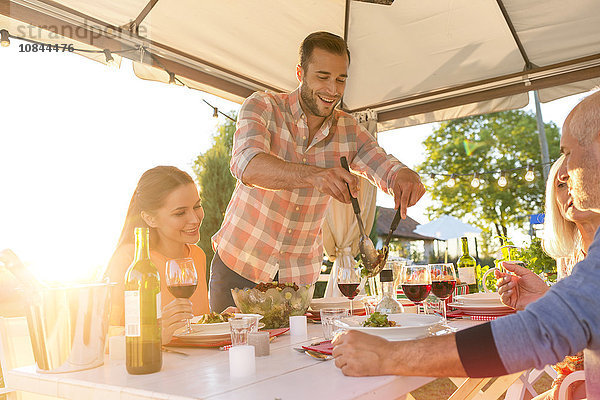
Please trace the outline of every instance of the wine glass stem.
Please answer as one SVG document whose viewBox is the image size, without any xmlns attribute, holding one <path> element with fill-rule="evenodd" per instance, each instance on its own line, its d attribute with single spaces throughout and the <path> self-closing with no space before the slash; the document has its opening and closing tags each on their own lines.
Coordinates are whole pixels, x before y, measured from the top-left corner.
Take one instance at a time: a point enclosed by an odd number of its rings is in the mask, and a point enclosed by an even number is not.
<svg viewBox="0 0 600 400">
<path fill-rule="evenodd" d="M 446 304 L 445 299 L 441 299 L 441 305 L 443 312 L 443 324 L 447 324 L 446 308 Z"/>
<path fill-rule="evenodd" d="M 353 316 L 353 300 L 354 299 L 350 298 L 350 316 Z"/>
</svg>

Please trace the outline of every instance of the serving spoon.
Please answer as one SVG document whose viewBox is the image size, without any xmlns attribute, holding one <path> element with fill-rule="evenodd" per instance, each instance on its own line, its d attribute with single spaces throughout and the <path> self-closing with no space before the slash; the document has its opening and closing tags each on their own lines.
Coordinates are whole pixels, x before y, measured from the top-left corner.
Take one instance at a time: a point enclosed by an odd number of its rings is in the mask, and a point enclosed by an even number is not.
<svg viewBox="0 0 600 400">
<path fill-rule="evenodd" d="M 361 215 L 360 207 L 356 198 L 352 194 L 347 181 L 346 184 L 350 195 L 353 208 L 358 224 L 360 233 L 359 244 L 359 250 L 363 264 L 368 273 L 369 278 L 370 277 L 374 276 L 382 270 L 378 269 L 380 262 L 380 258 L 381 256 L 375 248 L 372 242 L 365 232 L 365 228 L 360 213 Z M 342 156 L 340 160 L 342 167 L 349 172 L 350 172 L 348 163 L 346 157 Z"/>
<path fill-rule="evenodd" d="M 401 213 L 399 207 L 396 212 L 393 220 L 390 226 L 390 230 L 389 231 L 382 249 L 377 250 L 379 263 L 371 272 L 368 276 L 373 276 L 377 274 L 383 270 L 387 261 L 389 254 L 389 244 L 394 231 L 395 231 L 398 226 L 401 219 Z"/>
</svg>

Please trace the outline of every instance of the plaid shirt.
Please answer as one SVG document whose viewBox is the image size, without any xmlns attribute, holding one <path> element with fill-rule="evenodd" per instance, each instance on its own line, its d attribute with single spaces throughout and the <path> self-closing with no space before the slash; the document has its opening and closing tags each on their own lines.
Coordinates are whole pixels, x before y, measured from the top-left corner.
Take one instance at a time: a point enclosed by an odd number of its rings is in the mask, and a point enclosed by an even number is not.
<svg viewBox="0 0 600 400">
<path fill-rule="evenodd" d="M 271 281 L 278 270 L 280 282 L 294 282 L 298 284 L 313 284 L 318 278 L 323 258 L 322 225 L 331 197 L 311 188 L 273 191 L 245 185 L 242 181 L 242 174 L 253 157 L 260 153 L 270 154 L 288 162 L 328 168 L 340 166 L 340 156 L 346 156 L 353 171 L 365 177 L 389 194 L 395 173 L 405 165 L 379 147 L 375 139 L 350 115 L 337 109 L 324 122 L 315 135 L 312 143 L 308 143 L 309 131 L 305 116 L 299 101 L 300 93 L 298 89 L 290 93 L 282 94 L 257 92 L 246 99 L 240 111 L 233 143 L 233 152 L 231 162 L 231 172 L 237 179 L 237 184 L 227 208 L 222 226 L 212 238 L 213 247 L 227 266 L 240 275 L 254 282 Z"/>
</svg>

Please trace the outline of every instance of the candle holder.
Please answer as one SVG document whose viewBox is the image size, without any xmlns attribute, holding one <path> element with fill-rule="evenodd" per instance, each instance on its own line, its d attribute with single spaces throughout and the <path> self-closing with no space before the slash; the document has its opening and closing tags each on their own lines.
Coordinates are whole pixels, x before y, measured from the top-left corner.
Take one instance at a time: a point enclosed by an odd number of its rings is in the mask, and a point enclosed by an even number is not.
<svg viewBox="0 0 600 400">
<path fill-rule="evenodd" d="M 255 349 L 253 346 L 245 345 L 231 347 L 228 352 L 229 354 L 229 365 L 231 377 L 244 377 L 252 375 L 255 373 Z"/>
</svg>

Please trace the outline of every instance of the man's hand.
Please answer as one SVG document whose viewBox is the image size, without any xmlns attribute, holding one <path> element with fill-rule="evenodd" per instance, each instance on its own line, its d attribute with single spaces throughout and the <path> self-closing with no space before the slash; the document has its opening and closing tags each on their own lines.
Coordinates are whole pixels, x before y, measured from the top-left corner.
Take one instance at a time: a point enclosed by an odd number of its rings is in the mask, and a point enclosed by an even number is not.
<svg viewBox="0 0 600 400">
<path fill-rule="evenodd" d="M 358 197 L 359 180 L 357 176 L 347 171 L 343 167 L 323 168 L 313 167 L 315 168 L 311 176 L 307 177 L 307 180 L 320 192 L 331 196 L 337 200 L 344 203 L 350 203 L 351 199 L 346 185 L 348 185 L 354 197 Z"/>
<path fill-rule="evenodd" d="M 498 287 L 498 292 L 501 297 L 501 301 L 506 305 L 521 311 L 530 303 L 534 302 L 545 294 L 549 289 L 545 282 L 536 274 L 532 271 L 517 264 L 506 262 L 502 262 L 503 267 L 507 270 L 516 274 L 503 273 L 497 270 L 494 272 L 497 279 Z"/>
<path fill-rule="evenodd" d="M 358 195 L 359 178 L 341 167 L 327 168 L 288 162 L 282 160 L 272 155 L 263 153 L 257 155 L 250 161 L 243 174 L 243 182 L 248 185 L 260 187 L 269 190 L 293 190 L 299 188 L 314 188 L 324 194 L 329 195 L 341 202 L 350 203 L 350 197 L 346 184 L 348 184 L 354 197 Z"/>
<path fill-rule="evenodd" d="M 391 355 L 388 349 L 390 342 L 380 337 L 366 334 L 355 330 L 348 330 L 337 335 L 333 341 L 334 346 L 333 353 L 336 366 L 341 369 L 344 374 L 350 376 L 364 376 L 387 375 L 393 374 L 392 370 L 388 369 L 391 359 Z"/>
<path fill-rule="evenodd" d="M 164 307 L 162 311 L 162 344 L 164 345 L 170 342 L 175 331 L 187 325 L 186 320 L 193 317 L 192 304 L 189 299 L 177 298 Z"/>
<path fill-rule="evenodd" d="M 396 209 L 400 208 L 401 212 L 401 218 L 405 219 L 407 215 L 407 208 L 416 204 L 419 199 L 425 194 L 425 189 L 420 179 L 419 175 L 410 169 L 405 167 L 399 170 L 395 175 L 392 190 L 394 195 L 395 205 Z"/>
<path fill-rule="evenodd" d="M 355 330 L 348 330 L 336 336 L 333 341 L 334 346 L 333 353 L 336 365 L 345 375 L 356 376 L 391 375 L 416 376 L 435 376 L 439 377 L 452 376 L 466 376 L 456 345 L 455 334 L 450 334 L 414 340 L 390 342 L 380 337 L 366 334 Z M 430 356 L 435 353 L 435 357 Z"/>
</svg>

